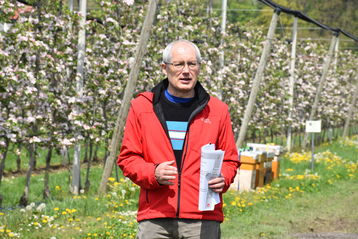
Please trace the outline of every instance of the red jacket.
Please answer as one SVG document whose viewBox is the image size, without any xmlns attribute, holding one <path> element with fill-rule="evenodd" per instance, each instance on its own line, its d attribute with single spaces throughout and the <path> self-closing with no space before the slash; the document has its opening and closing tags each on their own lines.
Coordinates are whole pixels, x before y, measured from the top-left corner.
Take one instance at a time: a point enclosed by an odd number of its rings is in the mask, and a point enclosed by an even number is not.
<svg viewBox="0 0 358 239">
<path fill-rule="evenodd" d="M 155 108 L 155 97 L 153 92 L 144 92 L 132 101 L 127 120 L 120 154 L 117 162 L 123 172 L 124 176 L 128 177 L 135 183 L 140 186 L 140 192 L 137 218 L 138 222 L 145 219 L 162 218 L 181 218 L 223 221 L 222 202 L 216 205 L 214 211 L 198 211 L 198 204 L 200 179 L 200 150 L 203 145 L 210 143 L 214 143 L 217 149 L 225 150 L 225 155 L 222 167 L 222 174 L 225 179 L 225 185 L 224 192 L 228 189 L 234 178 L 239 164 L 237 151 L 232 130 L 230 117 L 227 105 L 215 98 L 207 95 L 207 99 L 203 104 L 203 108 L 189 123 L 189 127 L 183 151 L 182 168 L 178 170 L 178 176 L 172 185 L 159 185 L 155 178 L 154 172 L 156 165 L 166 161 L 171 161 L 175 159 L 170 140 L 160 120 L 161 117 Z M 202 91 L 204 90 L 198 82 L 196 88 Z"/>
</svg>

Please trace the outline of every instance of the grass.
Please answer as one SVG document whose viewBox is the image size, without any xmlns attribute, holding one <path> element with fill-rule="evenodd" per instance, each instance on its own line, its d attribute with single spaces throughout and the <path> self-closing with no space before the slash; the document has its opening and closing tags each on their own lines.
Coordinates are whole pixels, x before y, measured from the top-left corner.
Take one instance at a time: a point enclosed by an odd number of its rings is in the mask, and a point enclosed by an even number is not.
<svg viewBox="0 0 358 239">
<path fill-rule="evenodd" d="M 310 170 L 311 152 L 286 155 L 281 162 L 281 170 L 282 174 L 280 179 L 254 192 L 244 193 L 230 192 L 225 195 L 227 221 L 222 224 L 223 238 L 290 238 L 295 233 L 320 231 L 333 232 L 358 232 L 358 212 L 355 207 L 358 197 L 357 171 L 358 163 L 358 147 L 349 142 L 338 141 L 332 144 L 326 144 L 317 148 L 315 170 Z"/>
<path fill-rule="evenodd" d="M 21 150 L 17 148 L 15 144 L 10 144 L 9 151 L 6 159 L 5 168 L 5 173 L 12 172 L 17 172 L 17 166 L 16 162 L 17 158 L 18 153 L 21 161 L 20 168 L 23 171 L 28 168 L 29 160 L 28 151 L 25 147 L 21 147 Z M 45 163 L 47 152 L 48 154 L 48 149 L 43 147 L 39 147 L 36 151 L 36 168 L 43 168 L 47 165 Z M 55 150 L 52 152 L 51 165 L 61 165 L 63 160 L 61 152 Z M 99 149 L 96 156 L 99 158 L 104 158 L 104 154 L 105 154 L 103 145 L 99 145 Z M 72 162 L 74 155 L 74 147 L 69 147 L 68 152 L 69 160 Z M 85 154 L 85 146 L 83 143 L 81 146 L 81 158 L 84 158 Z"/>
<path fill-rule="evenodd" d="M 291 238 L 293 234 L 297 233 L 312 232 L 358 232 L 358 213 L 356 209 L 356 203 L 358 200 L 358 186 L 356 178 L 356 180 L 344 181 L 321 188 L 319 191 L 301 194 L 292 199 L 279 199 L 257 205 L 247 212 L 237 217 L 232 217 L 222 225 L 223 234 L 223 238 Z"/>
<path fill-rule="evenodd" d="M 222 226 L 222 232 L 223 238 L 290 238 L 294 233 L 309 232 L 337 231 L 344 232 L 357 232 L 358 213 L 356 209 L 356 204 L 358 197 L 357 175 L 358 161 L 358 147 L 351 141 L 339 141 L 332 144 L 327 144 L 317 147 L 317 161 L 313 172 L 309 170 L 310 153 L 301 153 L 286 155 L 281 162 L 281 175 L 280 179 L 253 192 L 241 193 L 230 191 L 224 195 L 224 207 L 226 218 Z M 68 192 L 69 174 L 67 170 L 51 173 L 50 178 L 51 199 L 42 200 L 43 175 L 33 175 L 31 183 L 30 200 L 35 203 L 25 208 L 16 207 L 23 190 L 24 177 L 6 177 L 1 186 L 0 192 L 4 197 L 3 205 L 5 209 L 0 210 L 0 238 L 135 238 L 137 224 L 135 220 L 135 216 L 137 205 L 138 187 L 122 176 L 118 182 L 112 176 L 109 181 L 109 192 L 101 198 L 96 194 L 102 171 L 102 166 L 95 166 L 91 172 L 91 191 L 74 197 Z"/>
</svg>

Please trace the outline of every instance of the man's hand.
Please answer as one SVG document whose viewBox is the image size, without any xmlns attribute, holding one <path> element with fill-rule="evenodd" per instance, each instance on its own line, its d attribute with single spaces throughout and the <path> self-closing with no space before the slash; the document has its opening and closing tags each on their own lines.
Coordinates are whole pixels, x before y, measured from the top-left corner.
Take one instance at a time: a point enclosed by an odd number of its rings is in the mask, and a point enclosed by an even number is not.
<svg viewBox="0 0 358 239">
<path fill-rule="evenodd" d="M 225 180 L 223 176 L 219 176 L 219 177 L 211 179 L 208 183 L 210 189 L 215 192 L 220 193 L 222 192 L 225 185 Z"/>
<path fill-rule="evenodd" d="M 158 183 L 164 185 L 174 185 L 174 183 L 170 180 L 174 180 L 176 178 L 177 172 L 177 168 L 173 166 L 170 166 L 174 164 L 174 160 L 172 161 L 164 162 L 158 165 L 155 170 L 155 176 Z"/>
</svg>

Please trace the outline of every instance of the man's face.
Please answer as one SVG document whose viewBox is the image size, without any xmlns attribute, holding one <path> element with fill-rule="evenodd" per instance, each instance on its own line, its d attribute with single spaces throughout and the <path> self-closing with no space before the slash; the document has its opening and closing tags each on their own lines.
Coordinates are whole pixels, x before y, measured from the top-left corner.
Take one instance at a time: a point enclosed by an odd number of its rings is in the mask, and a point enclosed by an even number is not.
<svg viewBox="0 0 358 239">
<path fill-rule="evenodd" d="M 180 42 L 175 44 L 172 48 L 171 55 L 171 60 L 170 64 L 161 64 L 163 73 L 167 75 L 169 82 L 168 90 L 170 94 L 178 97 L 187 98 L 194 96 L 194 90 L 200 70 L 200 66 L 196 59 L 195 50 L 193 46 L 184 42 Z"/>
</svg>

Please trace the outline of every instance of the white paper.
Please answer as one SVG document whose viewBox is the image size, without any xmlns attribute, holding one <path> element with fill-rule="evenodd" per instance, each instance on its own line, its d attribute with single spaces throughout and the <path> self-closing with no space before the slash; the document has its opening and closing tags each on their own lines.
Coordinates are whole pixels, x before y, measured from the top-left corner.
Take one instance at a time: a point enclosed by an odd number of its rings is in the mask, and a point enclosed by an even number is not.
<svg viewBox="0 0 358 239">
<path fill-rule="evenodd" d="M 208 181 L 212 179 L 220 176 L 222 164 L 225 152 L 221 150 L 215 150 L 215 144 L 209 144 L 202 146 L 201 151 L 200 176 L 200 182 L 199 201 L 199 205 L 198 209 L 201 211 L 213 211 L 216 204 L 220 203 L 220 198 L 218 193 L 212 191 L 208 186 Z"/>
</svg>

